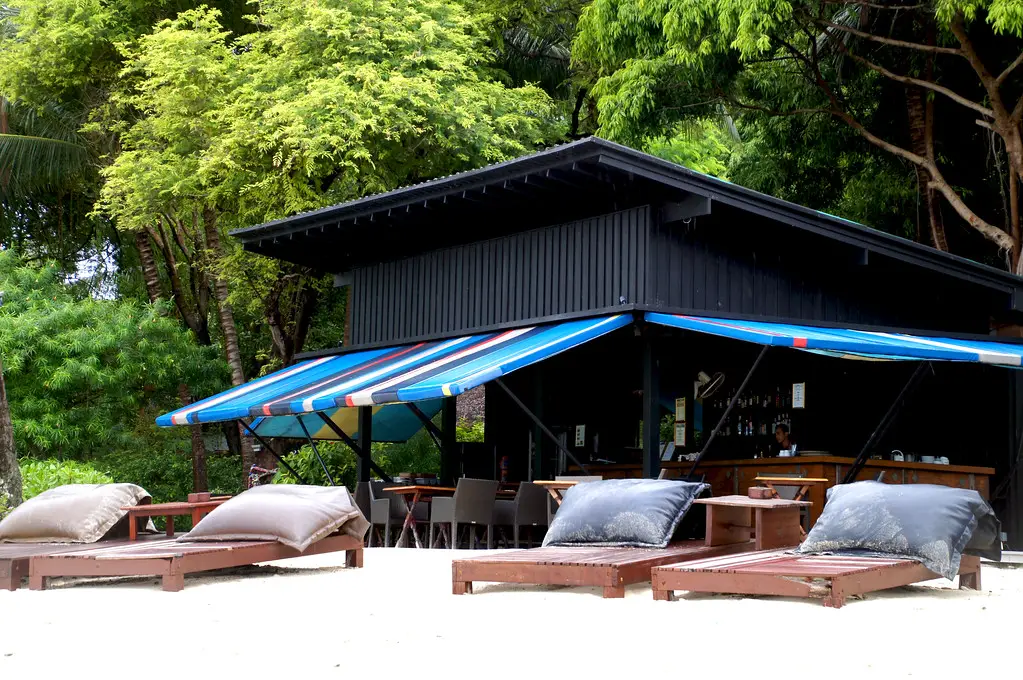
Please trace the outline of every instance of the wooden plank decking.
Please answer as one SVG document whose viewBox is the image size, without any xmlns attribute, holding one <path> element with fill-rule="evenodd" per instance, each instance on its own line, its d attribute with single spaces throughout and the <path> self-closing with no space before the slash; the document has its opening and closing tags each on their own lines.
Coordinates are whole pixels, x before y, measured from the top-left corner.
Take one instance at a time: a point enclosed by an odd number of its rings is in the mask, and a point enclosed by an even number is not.
<svg viewBox="0 0 1023 680">
<path fill-rule="evenodd" d="M 907 585 L 940 577 L 914 560 L 850 556 L 806 555 L 793 555 L 784 550 L 774 550 L 686 562 L 658 567 L 651 570 L 654 600 L 674 600 L 674 590 L 683 591 L 819 598 L 826 607 L 842 607 L 847 597 Z M 980 590 L 980 558 L 963 555 L 959 573 L 959 587 Z"/>
<path fill-rule="evenodd" d="M 124 543 L 88 550 L 68 551 L 47 555 L 32 556 L 29 563 L 30 589 L 44 590 L 48 578 L 62 576 L 161 576 L 164 591 L 180 591 L 184 586 L 185 574 L 318 554 L 346 551 L 346 567 L 363 567 L 363 541 L 347 535 L 334 534 L 313 544 L 303 553 L 273 541 L 190 542 L 167 538 L 142 542 Z"/>
<path fill-rule="evenodd" d="M 711 556 L 727 555 L 752 550 L 753 541 L 728 545 L 709 547 L 701 540 L 677 542 L 665 548 L 545 547 L 456 560 L 452 562 L 452 591 L 455 595 L 472 593 L 472 582 L 521 583 L 539 585 L 593 586 L 601 587 L 605 598 L 623 598 L 625 586 L 650 580 L 651 567 Z"/>
</svg>

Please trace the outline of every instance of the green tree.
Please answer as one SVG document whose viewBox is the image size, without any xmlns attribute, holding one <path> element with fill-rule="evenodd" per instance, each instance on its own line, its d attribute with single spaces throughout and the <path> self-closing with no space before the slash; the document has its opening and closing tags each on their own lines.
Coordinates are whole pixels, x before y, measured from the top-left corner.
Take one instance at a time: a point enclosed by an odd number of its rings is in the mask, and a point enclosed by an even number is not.
<svg viewBox="0 0 1023 680">
<path fill-rule="evenodd" d="M 920 4 L 849 2 L 784 2 L 748 3 L 735 0 L 678 1 L 597 0 L 584 11 L 574 54 L 602 75 L 597 87 L 602 133 L 621 139 L 639 138 L 671 122 L 700 114 L 700 107 L 719 105 L 781 117 L 820 117 L 835 121 L 868 144 L 914 169 L 929 213 L 930 239 L 938 248 L 946 247 L 941 211 L 943 204 L 966 226 L 1000 251 L 1011 271 L 1021 272 L 1018 186 L 1023 169 L 1023 144 L 1020 133 L 1023 103 L 1017 66 L 1023 62 L 1023 4 L 1018 0 L 985 1 L 937 0 Z M 974 199 L 981 184 L 993 181 L 1004 196 L 1002 215 L 986 201 Z M 1000 175 L 982 170 L 989 145 L 974 142 L 989 133 L 996 142 L 995 162 L 1002 162 Z M 972 152 L 971 173 L 952 161 Z"/>
<path fill-rule="evenodd" d="M 185 382 L 204 395 L 224 387 L 224 368 L 208 348 L 198 347 L 174 320 L 166 318 L 157 308 L 128 301 L 101 300 L 75 295 L 62 281 L 54 266 L 31 267 L 22 265 L 10 252 L 0 250 L 0 289 L 4 290 L 4 303 L 0 310 L 0 353 L 4 357 L 14 436 L 21 456 L 87 459 L 113 451 L 145 450 L 147 442 L 158 436 L 152 418 L 176 405 L 178 385 Z M 188 447 L 180 434 L 179 444 Z"/>
</svg>

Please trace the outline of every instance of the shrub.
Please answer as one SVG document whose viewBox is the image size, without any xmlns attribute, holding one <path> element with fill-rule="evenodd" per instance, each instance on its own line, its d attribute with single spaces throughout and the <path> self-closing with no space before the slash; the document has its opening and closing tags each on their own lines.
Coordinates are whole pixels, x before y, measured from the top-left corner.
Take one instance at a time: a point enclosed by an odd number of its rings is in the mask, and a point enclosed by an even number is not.
<svg viewBox="0 0 1023 680">
<path fill-rule="evenodd" d="M 95 467 L 107 473 L 114 481 L 137 484 L 145 489 L 152 495 L 154 503 L 185 500 L 192 491 L 192 463 L 189 455 L 171 451 L 156 451 L 110 454 L 93 462 Z M 216 495 L 225 494 L 234 495 L 243 491 L 241 462 L 239 456 L 227 454 L 212 454 L 207 456 L 207 474 L 210 491 Z"/>
<path fill-rule="evenodd" d="M 20 463 L 23 481 L 23 498 L 27 500 L 49 489 L 68 484 L 97 484 L 114 482 L 112 478 L 89 464 L 70 460 L 57 460 L 53 459 L 41 460 L 23 459 Z"/>
</svg>

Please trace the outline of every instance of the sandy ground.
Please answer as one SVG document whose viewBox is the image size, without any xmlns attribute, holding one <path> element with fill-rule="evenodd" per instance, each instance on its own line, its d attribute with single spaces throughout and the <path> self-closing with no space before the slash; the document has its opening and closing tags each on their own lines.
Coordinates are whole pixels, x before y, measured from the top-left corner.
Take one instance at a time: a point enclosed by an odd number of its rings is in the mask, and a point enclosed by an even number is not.
<svg viewBox="0 0 1023 680">
<path fill-rule="evenodd" d="M 188 579 L 182 593 L 162 593 L 155 579 L 56 582 L 50 591 L 0 592 L 0 678 L 62 677 L 183 678 L 343 678 L 358 672 L 384 678 L 624 677 L 729 678 L 856 677 L 868 672 L 877 677 L 963 678 L 978 674 L 1016 678 L 1005 660 L 1017 656 L 1023 597 L 1023 570 L 985 565 L 982 592 L 959 591 L 942 581 L 875 594 L 835 611 L 805 600 L 686 595 L 675 602 L 653 602 L 648 585 L 631 586 L 624 600 L 603 600 L 596 589 L 479 584 L 473 596 L 450 595 L 451 559 L 464 551 L 367 549 L 364 570 L 343 569 L 343 555 L 315 556 Z"/>
</svg>

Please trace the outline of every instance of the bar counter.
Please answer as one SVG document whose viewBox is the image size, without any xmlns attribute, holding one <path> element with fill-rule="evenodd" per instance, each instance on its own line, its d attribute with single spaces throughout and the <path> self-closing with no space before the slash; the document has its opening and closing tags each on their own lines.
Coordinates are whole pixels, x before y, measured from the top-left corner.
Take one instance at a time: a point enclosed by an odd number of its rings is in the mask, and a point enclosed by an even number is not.
<svg viewBox="0 0 1023 680">
<path fill-rule="evenodd" d="M 812 502 L 810 510 L 810 524 L 814 523 L 821 513 L 826 496 L 826 490 L 841 480 L 853 462 L 853 458 L 824 455 L 803 455 L 793 458 L 774 457 L 736 460 L 713 460 L 701 462 L 696 474 L 704 474 L 715 496 L 745 494 L 748 488 L 757 485 L 756 476 L 789 475 L 827 479 L 828 483 L 813 486 L 806 499 Z M 875 479 L 881 471 L 885 472 L 883 481 L 890 484 L 925 483 L 977 490 L 985 500 L 989 498 L 990 478 L 995 472 L 994 468 L 983 467 L 869 459 L 857 477 L 857 481 Z M 601 476 L 606 479 L 641 477 L 642 467 L 638 464 L 587 464 L 589 474 Z M 669 478 L 680 476 L 687 473 L 693 463 L 685 461 L 661 463 Z M 581 474 L 576 466 L 571 466 L 569 474 Z"/>
</svg>

